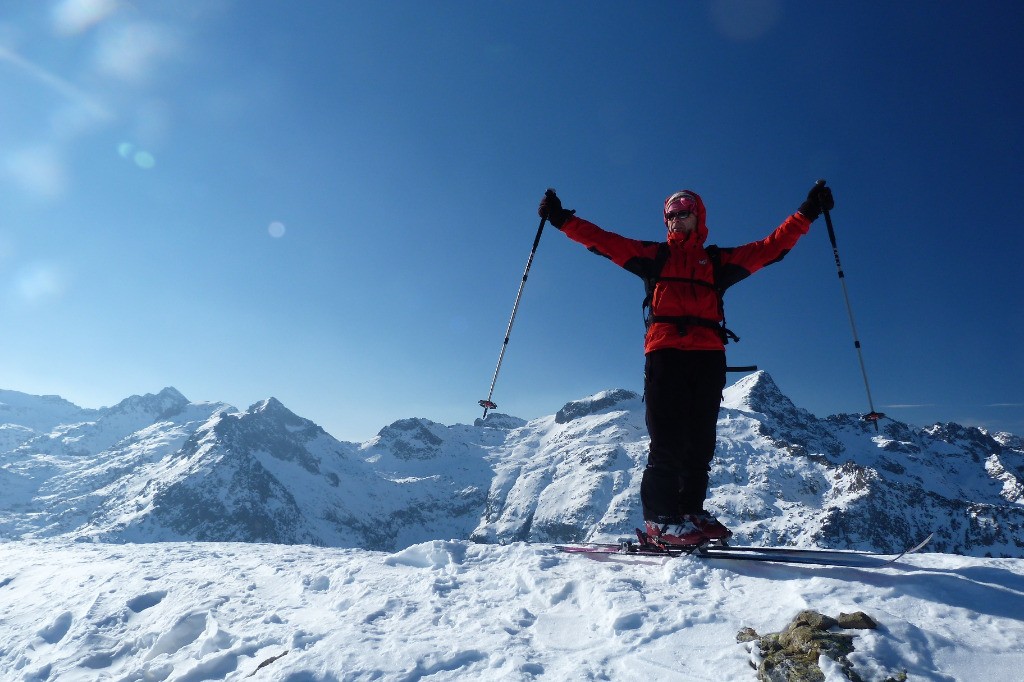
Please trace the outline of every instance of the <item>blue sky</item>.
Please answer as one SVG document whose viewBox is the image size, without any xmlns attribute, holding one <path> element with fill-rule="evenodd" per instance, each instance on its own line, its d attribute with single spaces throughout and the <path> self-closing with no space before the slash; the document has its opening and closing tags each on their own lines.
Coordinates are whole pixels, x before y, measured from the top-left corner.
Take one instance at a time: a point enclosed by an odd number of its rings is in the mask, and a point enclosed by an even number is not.
<svg viewBox="0 0 1024 682">
<path fill-rule="evenodd" d="M 919 2 L 339 2 L 63 0 L 3 3 L 0 31 L 0 388 L 57 395 L 92 408 L 173 385 L 193 400 L 221 400 L 243 407 L 272 395 L 343 440 L 364 440 L 395 419 L 417 416 L 445 423 L 470 422 L 480 414 L 536 227 L 536 204 L 549 185 L 583 217 L 630 237 L 661 239 L 661 199 L 678 188 L 696 189 L 708 205 L 709 242 L 732 246 L 761 238 L 796 209 L 815 180 L 826 177 L 836 196 L 834 222 L 876 408 L 909 423 L 958 422 L 1024 434 L 1021 212 L 1024 6 L 1017 3 Z M 601 389 L 642 389 L 641 282 L 548 228 L 540 243 L 494 395 L 500 411 L 532 419 Z M 867 411 L 867 401 L 823 219 L 787 258 L 731 289 L 725 301 L 730 325 L 743 339 L 728 350 L 731 364 L 758 364 L 799 405 L 819 415 Z"/>
</svg>

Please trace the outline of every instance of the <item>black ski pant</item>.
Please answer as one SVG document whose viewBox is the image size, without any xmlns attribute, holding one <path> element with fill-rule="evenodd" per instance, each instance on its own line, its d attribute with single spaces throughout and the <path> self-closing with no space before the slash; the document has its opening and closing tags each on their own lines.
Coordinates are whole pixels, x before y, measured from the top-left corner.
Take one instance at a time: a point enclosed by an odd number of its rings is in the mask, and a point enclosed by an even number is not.
<svg viewBox="0 0 1024 682">
<path fill-rule="evenodd" d="M 725 351 L 688 351 L 673 349 L 661 349 L 647 353 L 645 367 L 646 421 L 651 441 L 648 461 L 641 483 L 641 499 L 645 521 L 678 522 L 680 515 L 702 511 L 708 488 L 710 466 L 715 450 L 717 421 L 726 375 Z"/>
</svg>

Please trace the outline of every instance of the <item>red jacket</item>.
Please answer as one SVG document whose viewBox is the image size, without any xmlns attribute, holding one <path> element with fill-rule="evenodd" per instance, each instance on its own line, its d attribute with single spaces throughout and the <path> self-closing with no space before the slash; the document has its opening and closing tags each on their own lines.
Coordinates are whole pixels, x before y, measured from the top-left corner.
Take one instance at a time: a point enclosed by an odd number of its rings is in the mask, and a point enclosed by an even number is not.
<svg viewBox="0 0 1024 682">
<path fill-rule="evenodd" d="M 697 195 L 697 227 L 692 233 L 668 235 L 669 256 L 660 273 L 660 277 L 677 279 L 657 282 L 652 301 L 652 316 L 671 317 L 691 317 L 722 322 L 718 296 L 713 289 L 715 283 L 712 262 L 704 245 L 708 234 L 705 206 Z M 799 212 L 788 217 L 769 237 L 740 246 L 720 249 L 720 267 L 717 285 L 723 290 L 767 265 L 781 260 L 809 229 L 810 221 Z M 631 239 L 602 229 L 583 219 L 573 216 L 566 221 L 561 229 L 567 236 L 642 278 L 649 278 L 654 268 L 659 242 Z M 682 330 L 675 324 L 655 321 L 648 329 L 645 341 L 645 353 L 664 348 L 675 348 L 685 350 L 724 350 L 724 343 L 719 332 L 712 327 L 692 325 Z M 710 286 L 702 286 L 694 282 L 677 280 L 696 280 Z"/>
</svg>

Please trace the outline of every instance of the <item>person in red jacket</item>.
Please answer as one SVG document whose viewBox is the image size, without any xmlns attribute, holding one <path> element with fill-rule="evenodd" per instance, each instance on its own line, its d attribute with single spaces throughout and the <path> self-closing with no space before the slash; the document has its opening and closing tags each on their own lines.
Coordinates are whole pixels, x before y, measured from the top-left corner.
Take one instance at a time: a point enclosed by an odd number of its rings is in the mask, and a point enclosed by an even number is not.
<svg viewBox="0 0 1024 682">
<path fill-rule="evenodd" d="M 646 280 L 651 311 L 645 341 L 645 372 L 644 389 L 650 445 L 648 460 L 641 482 L 641 500 L 647 535 L 656 543 L 691 545 L 707 540 L 725 540 L 733 533 L 704 508 L 708 488 L 710 465 L 715 451 L 717 419 L 726 379 L 725 343 L 736 336 L 725 328 L 721 294 L 730 286 L 784 257 L 821 213 L 834 207 L 830 189 L 819 183 L 812 188 L 803 204 L 765 239 L 734 247 L 705 246 L 708 233 L 705 206 L 700 196 L 689 190 L 678 191 L 665 199 L 663 214 L 668 233 L 665 243 L 633 239 L 605 230 L 563 208 L 554 190 L 547 190 L 537 213 L 573 240 Z"/>
</svg>

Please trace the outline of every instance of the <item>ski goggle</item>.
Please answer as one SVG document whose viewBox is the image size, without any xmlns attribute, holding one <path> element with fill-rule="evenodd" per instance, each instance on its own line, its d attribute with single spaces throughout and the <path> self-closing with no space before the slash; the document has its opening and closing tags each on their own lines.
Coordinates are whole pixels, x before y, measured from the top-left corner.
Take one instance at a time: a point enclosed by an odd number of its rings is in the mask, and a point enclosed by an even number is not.
<svg viewBox="0 0 1024 682">
<path fill-rule="evenodd" d="M 685 218 L 692 214 L 696 209 L 696 200 L 692 197 L 687 195 L 683 195 L 678 197 L 673 198 L 665 207 L 664 213 L 666 221 L 670 221 L 676 218 Z"/>
</svg>

